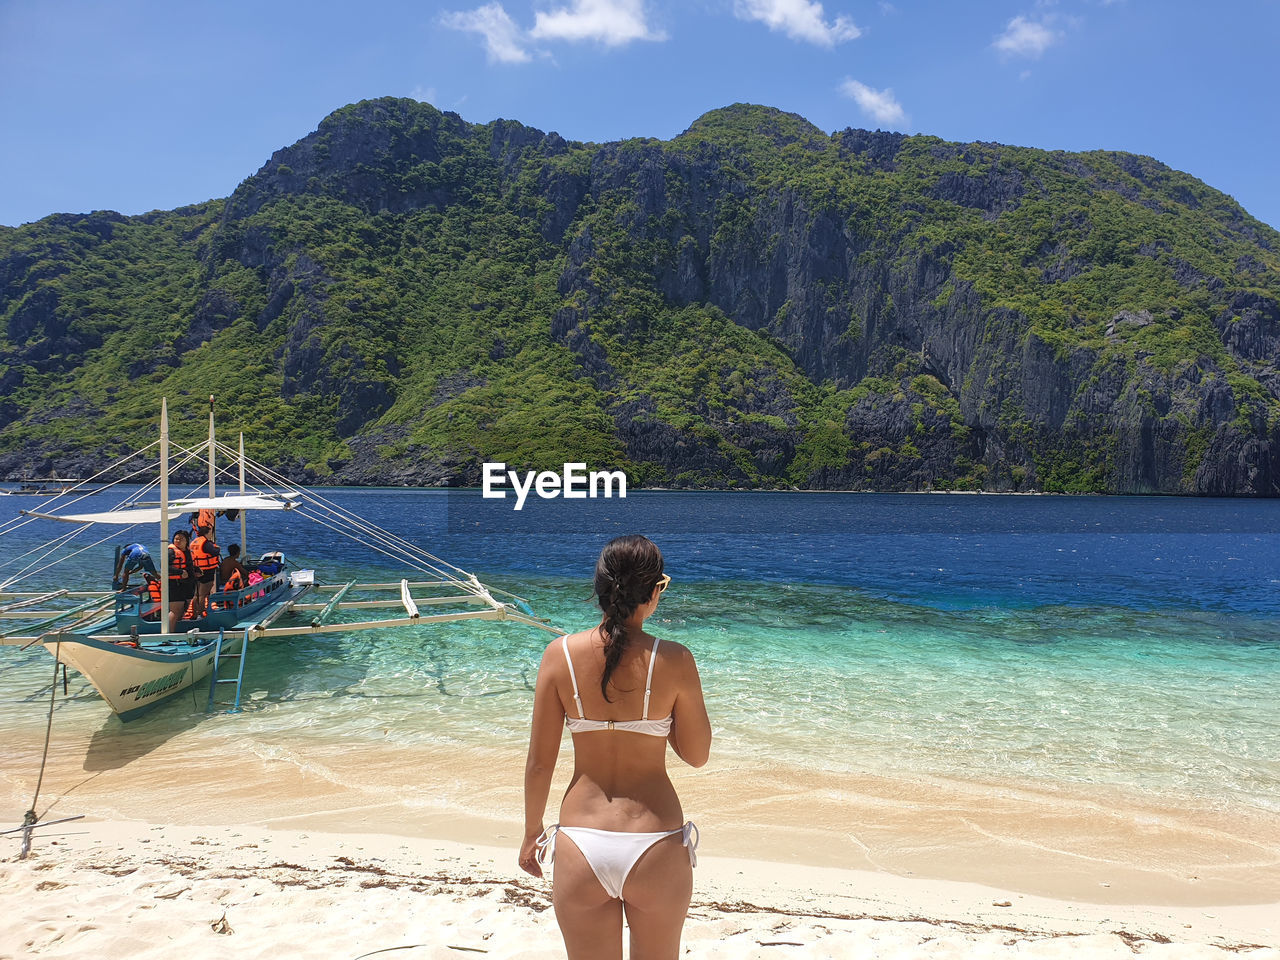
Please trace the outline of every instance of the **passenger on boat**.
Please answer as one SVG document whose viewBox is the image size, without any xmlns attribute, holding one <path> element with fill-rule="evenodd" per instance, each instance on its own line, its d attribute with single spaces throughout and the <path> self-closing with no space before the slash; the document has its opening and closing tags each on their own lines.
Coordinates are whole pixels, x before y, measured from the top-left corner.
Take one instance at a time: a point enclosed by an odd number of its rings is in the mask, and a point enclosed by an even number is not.
<svg viewBox="0 0 1280 960">
<path fill-rule="evenodd" d="M 193 541 L 200 533 L 200 527 L 208 528 L 208 535 L 211 539 L 216 537 L 216 517 L 221 515 L 222 511 L 216 511 L 210 508 L 202 508 L 197 511 L 193 511 L 189 516 L 190 534 Z"/>
<path fill-rule="evenodd" d="M 222 584 L 222 590 L 227 591 L 241 590 L 247 585 L 248 571 L 239 560 L 240 552 L 240 544 L 234 543 L 228 547 L 228 556 L 221 561 L 218 574 L 218 582 Z"/>
<path fill-rule="evenodd" d="M 696 827 L 686 820 L 665 766 L 668 743 L 682 760 L 696 767 L 707 762 L 712 735 L 695 661 L 685 646 L 646 634 L 643 622 L 656 612 L 662 592 L 669 584 L 658 547 L 642 536 L 627 536 L 607 543 L 596 565 L 594 587 L 604 616 L 598 627 L 554 640 L 544 652 L 535 687 L 531 735 L 525 774 L 525 827 L 518 865 L 533 876 L 542 876 L 542 865 L 554 861 L 553 905 L 570 960 L 622 956 L 623 917 L 630 927 L 631 957 L 677 959 L 681 932 L 691 899 Z M 543 818 L 563 730 L 567 725 L 572 735 L 575 771 L 560 805 L 559 823 L 543 830 Z"/>
<path fill-rule="evenodd" d="M 228 556 L 221 561 L 219 572 L 219 582 L 224 584 L 229 583 L 233 575 L 238 575 L 242 584 L 247 580 L 248 570 L 242 563 L 240 559 L 241 549 L 239 543 L 232 543 L 228 548 Z"/>
<path fill-rule="evenodd" d="M 208 598 L 213 589 L 215 577 L 218 571 L 220 562 L 219 558 L 220 548 L 211 538 L 211 531 L 208 526 L 202 525 L 198 529 L 198 536 L 191 541 L 191 556 L 195 567 L 196 583 L 194 602 L 193 617 L 198 618 L 203 617 L 207 612 Z"/>
<path fill-rule="evenodd" d="M 168 628 L 171 633 L 177 632 L 178 625 L 188 604 L 192 600 L 195 590 L 195 566 L 188 549 L 189 545 L 189 534 L 184 530 L 178 530 L 173 533 L 172 541 L 168 548 L 169 554 L 169 597 Z"/>
<path fill-rule="evenodd" d="M 157 570 L 146 548 L 141 543 L 133 543 L 124 548 L 120 553 L 113 580 L 113 590 L 122 591 L 127 590 L 130 574 L 135 571 L 143 570 L 157 576 Z"/>
<path fill-rule="evenodd" d="M 161 586 L 159 576 L 148 573 L 144 573 L 144 584 L 140 589 L 140 597 L 153 603 L 155 607 L 153 612 L 148 612 L 144 607 L 143 619 L 150 621 L 158 620 L 160 616 L 159 607 L 161 599 Z"/>
</svg>

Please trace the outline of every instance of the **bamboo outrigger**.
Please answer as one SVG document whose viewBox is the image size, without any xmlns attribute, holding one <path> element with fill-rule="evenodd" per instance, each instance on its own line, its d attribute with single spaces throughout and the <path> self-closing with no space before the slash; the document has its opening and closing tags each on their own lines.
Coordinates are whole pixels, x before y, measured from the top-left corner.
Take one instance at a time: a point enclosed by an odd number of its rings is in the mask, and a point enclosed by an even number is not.
<svg viewBox="0 0 1280 960">
<path fill-rule="evenodd" d="M 0 525 L 0 536 L 32 521 L 49 520 L 75 524 L 78 529 L 20 557 L 6 559 L 1 567 L 40 554 L 18 573 L 0 582 L 0 646 L 42 646 L 60 661 L 84 674 L 122 720 L 128 720 L 207 678 L 211 707 L 220 684 L 233 685 L 237 709 L 249 642 L 265 638 L 430 625 L 473 620 L 515 622 L 556 633 L 551 626 L 511 602 L 499 601 L 479 579 L 315 494 L 287 483 L 286 479 L 244 456 L 243 434 L 236 452 L 216 442 L 211 396 L 208 443 L 184 452 L 182 462 L 206 455 L 208 464 L 208 495 L 173 499 L 168 495 L 170 463 L 167 403 L 161 402 L 158 502 L 146 505 L 140 501 L 153 487 L 150 483 L 107 511 L 80 513 L 57 510 L 21 511 L 22 519 Z M 394 582 L 318 584 L 313 570 L 296 569 L 281 551 L 269 551 L 247 565 L 252 582 L 238 589 L 213 592 L 206 611 L 184 615 L 177 630 L 168 630 L 165 615 L 169 608 L 169 519 L 203 509 L 239 518 L 241 543 L 247 543 L 247 513 L 258 510 L 289 511 L 405 564 L 408 575 Z M 158 598 L 145 585 L 134 590 L 84 591 L 65 589 L 20 592 L 10 589 L 59 561 L 44 562 L 81 532 L 97 525 L 147 526 L 159 523 Z M 238 465 L 238 490 L 218 497 L 216 457 L 220 452 Z M 351 611 L 395 611 L 394 615 L 351 621 L 334 620 Z M 303 622 L 278 623 L 289 615 L 315 612 Z M 230 664 L 236 676 L 223 676 Z M 84 550 L 113 538 L 111 534 Z"/>
</svg>

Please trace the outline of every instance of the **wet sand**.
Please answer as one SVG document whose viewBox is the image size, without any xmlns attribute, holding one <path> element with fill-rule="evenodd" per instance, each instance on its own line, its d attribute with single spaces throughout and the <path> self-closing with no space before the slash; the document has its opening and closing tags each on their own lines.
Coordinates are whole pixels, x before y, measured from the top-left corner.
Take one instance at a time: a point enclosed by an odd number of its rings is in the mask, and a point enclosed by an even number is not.
<svg viewBox="0 0 1280 960">
<path fill-rule="evenodd" d="M 702 856 L 859 871 L 892 878 L 977 883 L 1020 894 L 1095 904 L 1144 904 L 1177 907 L 1280 904 L 1280 817 L 1257 808 L 1208 809 L 1181 801 L 1162 806 L 1114 792 L 1034 789 L 1007 784 L 839 775 L 780 766 L 740 766 L 716 757 L 702 770 L 673 767 L 672 774 L 688 815 L 703 831 Z M 43 820 L 81 813 L 100 820 L 351 834 L 379 834 L 470 843 L 509 850 L 512 870 L 519 837 L 524 745 L 360 745 L 295 730 L 290 736 L 250 734 L 235 715 L 211 715 L 152 734 L 130 730 L 111 718 L 92 731 L 69 725 L 56 729 L 37 809 Z M 7 824 L 18 825 L 35 788 L 44 730 L 18 730 L 0 750 L 0 809 Z M 566 741 L 552 792 L 549 821 L 571 770 Z"/>
</svg>

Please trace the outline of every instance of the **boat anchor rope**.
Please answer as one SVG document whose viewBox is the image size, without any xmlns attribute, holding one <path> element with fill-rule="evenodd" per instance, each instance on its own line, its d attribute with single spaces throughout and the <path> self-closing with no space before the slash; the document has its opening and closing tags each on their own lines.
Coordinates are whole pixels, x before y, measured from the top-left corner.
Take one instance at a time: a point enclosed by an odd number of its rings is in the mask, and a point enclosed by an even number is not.
<svg viewBox="0 0 1280 960">
<path fill-rule="evenodd" d="M 45 827 L 80 819 L 84 816 L 78 815 L 41 823 L 36 809 L 47 762 L 55 700 L 58 683 L 58 669 L 60 662 L 56 655 L 59 644 L 55 643 L 55 655 L 45 739 L 37 782 L 30 808 L 26 812 L 21 826 L 0 832 L 0 836 L 20 832 L 22 834 L 20 851 L 18 859 L 25 859 L 30 853 L 34 830 L 38 827 Z"/>
</svg>

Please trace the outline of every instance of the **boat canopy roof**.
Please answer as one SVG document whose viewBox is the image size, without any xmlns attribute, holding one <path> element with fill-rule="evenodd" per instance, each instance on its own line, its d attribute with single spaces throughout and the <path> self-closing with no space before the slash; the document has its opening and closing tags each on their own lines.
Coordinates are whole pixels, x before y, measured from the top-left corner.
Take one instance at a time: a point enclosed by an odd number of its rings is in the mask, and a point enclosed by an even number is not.
<svg viewBox="0 0 1280 960">
<path fill-rule="evenodd" d="M 202 509 L 227 510 L 289 510 L 297 506 L 295 498 L 299 495 L 290 491 L 283 494 L 230 494 L 219 497 L 201 497 L 171 500 L 167 509 L 171 518 Z M 56 514 L 25 510 L 20 512 L 27 516 L 79 524 L 96 523 L 127 525 L 146 524 L 159 524 L 161 517 L 160 506 L 147 506 L 92 513 L 66 514 Z"/>
</svg>

